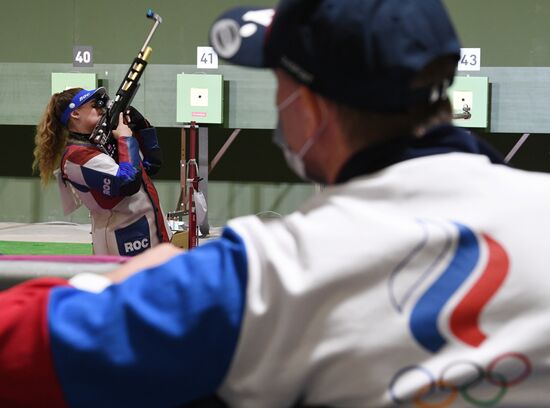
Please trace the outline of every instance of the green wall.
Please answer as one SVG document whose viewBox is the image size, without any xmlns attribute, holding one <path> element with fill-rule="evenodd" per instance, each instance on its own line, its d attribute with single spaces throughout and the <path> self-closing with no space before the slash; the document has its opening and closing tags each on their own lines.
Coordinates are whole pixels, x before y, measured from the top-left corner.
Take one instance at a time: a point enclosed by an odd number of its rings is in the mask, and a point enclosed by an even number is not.
<svg viewBox="0 0 550 408">
<path fill-rule="evenodd" d="M 550 2 L 543 0 L 444 0 L 454 21 L 464 47 L 482 48 L 482 62 L 484 66 L 493 67 L 543 67 L 550 66 L 550 49 L 548 42 L 550 35 Z"/>
<path fill-rule="evenodd" d="M 72 63 L 72 45 L 90 45 L 94 47 L 94 62 L 98 64 L 130 63 L 140 49 L 153 22 L 145 17 L 146 12 L 150 7 L 163 18 L 163 22 L 158 29 L 151 44 L 154 51 L 153 63 L 162 64 L 194 64 L 196 60 L 196 47 L 200 45 L 208 46 L 208 31 L 211 23 L 222 11 L 234 5 L 246 4 L 260 7 L 275 5 L 275 0 L 165 0 L 47 0 L 3 0 L 0 16 L 0 33 L 3 43 L 0 62 L 11 62 Z M 9 42 L 5 39 L 17 40 Z"/>
<path fill-rule="evenodd" d="M 129 63 L 141 46 L 151 24 L 145 16 L 146 9 L 151 8 L 165 19 L 152 42 L 154 50 L 154 63 L 165 64 L 195 64 L 197 45 L 207 45 L 207 35 L 210 24 L 223 10 L 232 6 L 246 4 L 260 7 L 276 5 L 276 0 L 110 0 L 19 0 L 3 0 L 0 16 L 0 33 L 3 43 L 0 62 L 32 62 L 53 63 L 72 62 L 72 45 L 93 45 L 96 63 L 101 64 Z M 465 47 L 481 47 L 484 52 L 484 65 L 498 67 L 526 66 L 531 67 L 550 65 L 550 49 L 547 45 L 550 34 L 550 7 L 547 0 L 444 0 L 454 20 Z"/>
<path fill-rule="evenodd" d="M 315 192 L 313 185 L 281 183 L 266 183 L 210 182 L 208 190 L 209 201 L 208 210 L 209 225 L 216 227 L 223 226 L 228 219 L 243 215 L 256 214 L 270 216 L 274 212 L 278 214 L 287 214 L 296 208 Z M 42 187 L 37 178 L 17 177 L 0 177 L 0 222 L 32 223 L 61 221 L 90 224 L 89 212 L 83 206 L 68 216 L 63 215 L 56 184 L 52 183 L 46 187 Z M 161 204 L 165 212 L 175 211 L 179 195 L 179 181 L 156 180 L 155 185 L 159 194 Z"/>
</svg>

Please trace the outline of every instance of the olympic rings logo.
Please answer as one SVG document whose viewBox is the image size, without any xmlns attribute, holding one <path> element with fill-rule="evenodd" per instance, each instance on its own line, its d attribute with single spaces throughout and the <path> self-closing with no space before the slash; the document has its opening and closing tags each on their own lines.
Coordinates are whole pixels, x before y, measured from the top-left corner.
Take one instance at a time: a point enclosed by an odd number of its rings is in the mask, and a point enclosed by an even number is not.
<svg viewBox="0 0 550 408">
<path fill-rule="evenodd" d="M 413 365 L 403 368 L 395 374 L 389 385 L 389 391 L 392 401 L 397 404 L 413 403 L 417 408 L 444 408 L 452 406 L 459 397 L 471 405 L 477 407 L 492 407 L 498 404 L 505 396 L 509 388 L 523 382 L 532 373 L 532 365 L 528 357 L 520 353 L 509 352 L 494 358 L 485 369 L 475 362 L 465 360 L 452 362 L 443 368 L 437 379 L 428 369 L 418 365 Z M 497 390 L 487 393 L 487 387 L 497 387 Z"/>
</svg>

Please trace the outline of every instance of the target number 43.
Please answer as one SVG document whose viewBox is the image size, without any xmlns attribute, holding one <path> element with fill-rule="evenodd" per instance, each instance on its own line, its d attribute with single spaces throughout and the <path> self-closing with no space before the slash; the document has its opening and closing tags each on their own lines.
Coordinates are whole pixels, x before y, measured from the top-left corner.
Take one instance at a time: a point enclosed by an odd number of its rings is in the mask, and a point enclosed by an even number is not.
<svg viewBox="0 0 550 408">
<path fill-rule="evenodd" d="M 481 53 L 480 48 L 461 48 L 460 57 L 457 68 L 458 71 L 479 71 L 481 68 Z"/>
</svg>

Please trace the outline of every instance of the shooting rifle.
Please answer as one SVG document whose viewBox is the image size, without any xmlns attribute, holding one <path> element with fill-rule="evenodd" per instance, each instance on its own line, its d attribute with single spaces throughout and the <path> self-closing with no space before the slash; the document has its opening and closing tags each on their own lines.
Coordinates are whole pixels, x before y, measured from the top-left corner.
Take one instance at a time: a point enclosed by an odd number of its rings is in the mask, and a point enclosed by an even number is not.
<svg viewBox="0 0 550 408">
<path fill-rule="evenodd" d="M 156 20 L 146 39 L 146 41 L 131 65 L 114 98 L 108 104 L 105 112 L 100 119 L 90 136 L 90 141 L 98 146 L 105 153 L 112 157 L 117 157 L 117 146 L 116 141 L 112 135 L 112 131 L 118 126 L 119 115 L 127 110 L 140 86 L 139 81 L 145 69 L 149 57 L 152 51 L 149 43 L 157 27 L 163 21 L 160 16 L 149 9 L 146 16 L 151 19 Z"/>
</svg>

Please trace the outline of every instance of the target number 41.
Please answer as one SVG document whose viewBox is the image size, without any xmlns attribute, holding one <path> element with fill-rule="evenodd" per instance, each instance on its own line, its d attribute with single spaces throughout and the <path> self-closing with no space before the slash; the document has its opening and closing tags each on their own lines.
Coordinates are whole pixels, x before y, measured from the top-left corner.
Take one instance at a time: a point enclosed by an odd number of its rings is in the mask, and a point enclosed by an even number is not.
<svg viewBox="0 0 550 408">
<path fill-rule="evenodd" d="M 218 69 L 218 54 L 214 51 L 212 47 L 197 47 L 197 68 L 208 69 Z"/>
</svg>

